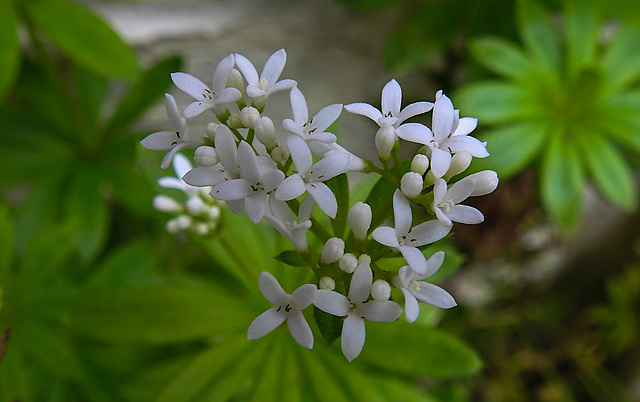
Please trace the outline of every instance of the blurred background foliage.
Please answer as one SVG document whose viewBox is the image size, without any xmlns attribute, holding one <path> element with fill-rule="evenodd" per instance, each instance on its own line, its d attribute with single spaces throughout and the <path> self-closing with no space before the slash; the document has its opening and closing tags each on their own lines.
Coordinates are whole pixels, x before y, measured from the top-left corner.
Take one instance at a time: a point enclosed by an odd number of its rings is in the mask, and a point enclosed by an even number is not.
<svg viewBox="0 0 640 402">
<path fill-rule="evenodd" d="M 484 0 L 335 0 L 357 13 L 394 8 L 404 15 L 388 40 L 383 64 L 395 74 L 425 74 L 438 88 L 458 89 L 453 98 L 464 116 L 480 117 L 479 138 L 489 141 L 491 156 L 472 169 L 495 169 L 503 179 L 499 191 L 480 203 L 488 222 L 467 232 L 457 227 L 440 278 L 463 292 L 465 283 L 483 297 L 446 313 L 426 308 L 418 323 L 371 324 L 363 354 L 349 365 L 335 348 L 327 350 L 317 328 L 314 351 L 301 350 L 283 327 L 262 340 L 246 342 L 246 327 L 268 304 L 257 291 L 256 278 L 263 269 L 275 274 L 288 292 L 309 279 L 306 272 L 283 264 L 273 257 L 290 246 L 268 228 L 224 212 L 218 234 L 205 238 L 192 234 L 169 235 L 164 228 L 165 217 L 150 208 L 161 172 L 158 155 L 140 151 L 138 141 L 146 135 L 136 124 L 170 87 L 169 73 L 180 70 L 183 61 L 174 56 L 141 67 L 135 51 L 89 8 L 68 0 L 0 0 L 0 162 L 0 401 L 81 400 L 357 400 L 462 401 L 469 400 L 616 401 L 633 400 L 630 390 L 639 380 L 640 235 L 637 206 L 640 139 L 640 11 L 634 1 L 603 2 Z M 588 228 L 601 209 L 583 201 L 589 188 L 594 188 L 624 216 L 627 224 L 598 246 L 576 244 L 575 228 Z M 544 275 L 543 250 L 561 248 L 571 251 L 555 275 Z M 531 228 L 553 234 L 534 251 L 512 241 Z"/>
</svg>

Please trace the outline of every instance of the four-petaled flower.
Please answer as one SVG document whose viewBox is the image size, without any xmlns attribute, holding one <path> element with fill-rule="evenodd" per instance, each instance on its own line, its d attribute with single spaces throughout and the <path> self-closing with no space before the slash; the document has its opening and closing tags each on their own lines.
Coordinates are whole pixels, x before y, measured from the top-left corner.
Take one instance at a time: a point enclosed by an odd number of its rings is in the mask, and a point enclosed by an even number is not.
<svg viewBox="0 0 640 402">
<path fill-rule="evenodd" d="M 299 287 L 290 295 L 285 292 L 280 285 L 275 277 L 264 270 L 259 277 L 259 287 L 265 298 L 275 305 L 261 314 L 249 325 L 247 336 L 248 341 L 263 337 L 286 321 L 290 332 L 293 338 L 302 346 L 309 349 L 313 348 L 313 334 L 302 313 L 303 310 L 313 303 L 318 288 L 313 284 L 306 284 Z"/>
<path fill-rule="evenodd" d="M 258 73 L 253 63 L 244 56 L 240 54 L 235 53 L 235 62 L 238 68 L 245 78 L 248 84 L 246 88 L 247 95 L 252 98 L 260 98 L 264 99 L 276 92 L 292 88 L 298 84 L 293 80 L 287 79 L 277 81 L 281 74 L 286 63 L 286 53 L 284 49 L 280 49 L 271 55 L 265 64 L 262 73 L 258 77 Z"/>
<path fill-rule="evenodd" d="M 372 288 L 373 276 L 370 266 L 363 262 L 356 269 L 352 277 L 348 297 L 334 291 L 322 289 L 318 290 L 315 298 L 314 305 L 321 310 L 333 315 L 344 317 L 341 339 L 341 348 L 347 360 L 351 361 L 359 355 L 363 348 L 366 334 L 364 320 L 379 322 L 387 322 L 396 320 L 402 312 L 402 308 L 396 303 L 392 301 L 386 301 L 368 300 Z"/>
<path fill-rule="evenodd" d="M 293 119 L 285 119 L 282 124 L 285 129 L 303 139 L 308 143 L 315 141 L 330 144 L 336 142 L 336 135 L 325 131 L 328 127 L 336 121 L 340 115 L 342 110 L 342 104 L 335 104 L 327 106 L 321 110 L 310 119 L 306 100 L 302 92 L 296 87 L 291 89 L 290 96 Z"/>
<path fill-rule="evenodd" d="M 429 244 L 441 239 L 447 235 L 451 229 L 451 225 L 446 225 L 437 220 L 431 220 L 412 227 L 412 214 L 410 204 L 400 190 L 396 190 L 393 197 L 393 205 L 395 228 L 385 226 L 379 227 L 373 231 L 372 236 L 376 241 L 380 243 L 398 250 L 413 269 L 420 274 L 425 274 L 427 271 L 426 259 L 418 247 Z"/>
<path fill-rule="evenodd" d="M 457 182 L 447 189 L 447 182 L 443 179 L 437 179 L 435 183 L 433 191 L 434 199 L 432 206 L 438 220 L 446 225 L 450 225 L 454 222 L 469 224 L 477 224 L 484 221 L 484 216 L 479 210 L 473 207 L 465 205 L 457 205 L 461 202 L 467 199 L 474 191 L 476 184 L 472 178 L 467 177 Z"/>
<path fill-rule="evenodd" d="M 440 268 L 444 260 L 444 252 L 440 251 L 430 257 L 426 262 L 426 272 L 423 274 L 418 274 L 408 266 L 403 266 L 394 281 L 394 285 L 403 292 L 405 300 L 405 317 L 407 321 L 411 323 L 415 321 L 419 314 L 419 307 L 418 300 L 422 301 L 437 307 L 446 309 L 455 307 L 457 304 L 452 296 L 443 289 L 433 284 L 421 281 L 431 276 Z"/>
</svg>

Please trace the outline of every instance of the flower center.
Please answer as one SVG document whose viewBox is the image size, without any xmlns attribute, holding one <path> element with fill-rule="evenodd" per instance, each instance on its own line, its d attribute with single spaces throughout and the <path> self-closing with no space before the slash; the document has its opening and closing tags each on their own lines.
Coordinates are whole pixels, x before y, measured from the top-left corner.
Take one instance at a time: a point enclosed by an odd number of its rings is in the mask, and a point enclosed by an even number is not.
<svg viewBox="0 0 640 402">
<path fill-rule="evenodd" d="M 416 280 L 413 280 L 409 285 L 408 289 L 411 290 L 415 291 L 419 291 L 420 289 L 420 282 Z"/>
<path fill-rule="evenodd" d="M 263 78 L 261 79 L 260 79 L 258 83 L 258 87 L 264 90 L 266 90 L 269 86 L 269 81 Z"/>
</svg>

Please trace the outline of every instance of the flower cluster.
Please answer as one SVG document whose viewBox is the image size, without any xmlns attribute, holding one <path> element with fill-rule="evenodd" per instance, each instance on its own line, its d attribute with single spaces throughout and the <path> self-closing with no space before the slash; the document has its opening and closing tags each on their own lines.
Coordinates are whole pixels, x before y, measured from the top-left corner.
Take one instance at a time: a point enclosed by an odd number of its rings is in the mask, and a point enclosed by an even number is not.
<svg viewBox="0 0 640 402">
<path fill-rule="evenodd" d="M 293 338 L 305 348 L 313 348 L 313 333 L 301 311 L 312 305 L 327 314 L 343 319 L 341 345 L 345 357 L 351 361 L 359 355 L 365 343 L 365 321 L 387 322 L 397 320 L 404 311 L 398 301 L 391 298 L 392 285 L 403 295 L 405 319 L 412 323 L 419 315 L 419 300 L 444 309 L 456 306 L 454 298 L 442 288 L 424 281 L 438 270 L 444 261 L 443 251 L 426 258 L 421 249 L 449 235 L 454 222 L 473 224 L 483 222 L 483 214 L 473 207 L 460 204 L 469 197 L 487 194 L 496 188 L 499 179 L 494 171 L 484 171 L 453 181 L 455 177 L 467 169 L 473 157 L 488 157 L 484 143 L 468 135 L 476 128 L 477 119 L 460 116 L 450 99 L 439 90 L 433 102 L 417 102 L 401 108 L 401 86 L 393 79 L 382 90 L 381 109 L 365 103 L 328 105 L 310 117 L 305 96 L 292 79 L 279 80 L 286 61 L 286 53 L 282 48 L 269 58 L 260 74 L 247 58 L 237 53 L 224 57 L 215 70 L 211 87 L 186 73 L 174 73 L 171 77 L 178 88 L 194 99 L 181 113 L 171 95 L 166 95 L 167 111 L 176 131 L 153 133 L 140 142 L 148 149 L 169 151 L 161 164 L 166 168 L 173 160 L 181 165 L 176 171 L 189 186 L 206 188 L 214 199 L 223 201 L 232 212 L 245 215 L 254 222 L 266 221 L 291 242 L 300 257 L 314 272 L 318 283 L 303 285 L 288 295 L 270 273 L 264 271 L 259 278 L 260 291 L 274 306 L 255 319 L 248 328 L 248 339 L 260 338 L 286 321 Z M 372 119 L 379 127 L 374 138 L 380 160 L 374 163 L 356 156 L 358 149 L 348 150 L 338 144 L 336 135 L 327 131 L 344 111 Z M 378 174 L 381 181 L 392 185 L 385 204 L 380 202 L 380 195 L 345 206 L 347 186 L 337 185 L 347 172 Z M 274 93 L 288 91 L 291 106 L 290 117 L 276 123 L 265 108 Z M 211 122 L 201 134 L 190 132 L 187 120 L 206 111 L 210 112 Z M 422 145 L 412 158 L 404 163 L 397 154 L 401 141 Z M 198 166 L 192 169 L 173 157 L 182 149 L 195 149 L 194 159 Z M 381 268 L 380 260 L 402 256 L 407 263 L 394 269 Z M 431 112 L 431 126 L 406 120 Z M 309 246 L 309 232 L 323 244 L 322 248 Z"/>
</svg>

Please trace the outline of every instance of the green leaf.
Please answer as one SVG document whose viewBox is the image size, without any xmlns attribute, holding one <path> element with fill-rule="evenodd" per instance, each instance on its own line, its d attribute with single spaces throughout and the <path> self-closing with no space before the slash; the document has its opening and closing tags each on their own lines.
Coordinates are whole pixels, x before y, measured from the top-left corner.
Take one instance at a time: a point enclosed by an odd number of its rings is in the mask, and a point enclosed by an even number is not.
<svg viewBox="0 0 640 402">
<path fill-rule="evenodd" d="M 0 53 L 0 70 L 3 74 L 0 74 L 0 100 L 3 99 L 7 91 L 14 81 L 18 69 L 20 56 L 20 48 L 18 38 L 17 16 L 12 1 L 0 1 L 0 49 L 3 49 Z"/>
<path fill-rule="evenodd" d="M 537 66 L 542 68 L 543 71 L 550 72 L 558 71 L 560 64 L 560 46 L 554 25 L 547 12 L 533 0 L 519 0 L 517 10 L 518 25 L 520 28 L 520 34 L 523 41 L 537 61 Z"/>
<path fill-rule="evenodd" d="M 137 74 L 138 70 L 136 56 L 133 50 L 99 17 L 83 6 L 63 0 L 42 0 L 29 2 L 25 4 L 29 17 L 36 26 L 46 34 L 48 38 L 73 59 L 95 72 L 108 76 L 126 77 L 130 78 Z"/>
<path fill-rule="evenodd" d="M 322 364 L 324 359 L 319 357 L 317 353 L 305 353 L 302 351 L 299 356 L 307 378 L 306 387 L 308 392 L 315 396 L 315 400 L 320 401 L 330 401 L 334 402 L 341 401 L 353 401 L 353 397 L 349 396 L 344 387 L 340 380 L 339 382 L 340 377 L 335 371 L 328 368 Z M 328 353 L 325 349 L 324 353 Z"/>
<path fill-rule="evenodd" d="M 487 142 L 487 149 L 491 155 L 487 158 L 479 159 L 474 159 L 470 172 L 477 172 L 483 170 L 493 170 L 497 172 L 501 180 L 508 179 L 521 171 L 532 163 L 537 155 L 541 152 L 543 145 L 547 139 L 547 131 L 545 125 L 540 123 L 524 122 L 506 126 L 492 130 L 481 136 L 482 140 Z"/>
<path fill-rule="evenodd" d="M 179 71 L 183 61 L 178 57 L 170 57 L 160 61 L 142 73 L 134 84 L 129 90 L 119 103 L 105 130 L 112 132 L 132 124 L 141 117 L 144 112 L 161 99 L 163 94 L 171 84 L 170 73 Z"/>
<path fill-rule="evenodd" d="M 541 193 L 543 206 L 557 224 L 563 227 L 568 227 L 577 219 L 581 211 L 582 199 L 584 188 L 584 175 L 577 150 L 575 144 L 565 139 L 561 133 L 555 133 L 548 146 L 542 166 Z"/>
<path fill-rule="evenodd" d="M 604 133 L 611 135 L 617 141 L 623 145 L 630 148 L 637 153 L 640 153 L 640 117 L 637 112 L 640 108 L 640 90 L 618 93 L 606 97 L 601 107 L 603 116 L 607 116 L 606 120 L 600 122 L 599 128 Z"/>
<path fill-rule="evenodd" d="M 72 240 L 75 237 L 76 227 L 68 224 L 63 226 L 58 224 L 49 226 L 42 226 L 24 254 L 19 274 L 23 284 L 45 284 L 53 279 L 57 277 L 69 267 L 69 261 L 75 250 Z"/>
<path fill-rule="evenodd" d="M 9 212 L 7 207 L 1 204 L 0 205 L 0 283 L 6 283 L 6 279 L 10 274 L 12 270 L 12 264 L 14 252 L 14 237 L 9 216 Z M 0 308 L 1 310 L 2 298 L 0 293 Z M 4 329 L 0 328 L 0 334 Z"/>
<path fill-rule="evenodd" d="M 395 185 L 381 177 L 371 190 L 366 202 L 371 207 L 372 213 L 372 219 L 370 227 L 375 228 L 379 226 L 388 218 L 392 215 L 393 207 L 392 202 L 393 194 L 396 189 Z"/>
<path fill-rule="evenodd" d="M 314 318 L 326 343 L 327 347 L 331 348 L 333 344 L 341 335 L 343 320 L 342 318 L 326 313 L 319 309 L 314 306 L 313 310 L 314 312 Z"/>
<path fill-rule="evenodd" d="M 420 376 L 442 378 L 457 376 L 465 376 L 478 372 L 482 365 L 479 357 L 472 349 L 460 340 L 439 329 L 413 326 L 403 322 L 384 323 L 384 328 L 368 321 L 367 341 L 362 353 L 358 359 L 362 362 L 381 369 L 392 367 L 398 373 L 416 377 Z"/>
<path fill-rule="evenodd" d="M 579 143 L 582 155 L 596 186 L 601 193 L 613 204 L 624 210 L 631 212 L 636 208 L 638 202 L 637 193 L 633 172 L 625 161 L 623 155 L 611 144 L 599 135 L 595 133 L 590 133 L 590 135 L 581 136 Z"/>
<path fill-rule="evenodd" d="M 290 266 L 297 267 L 307 267 L 308 265 L 300 256 L 295 250 L 285 250 L 273 258 L 277 260 L 286 264 Z"/>
<path fill-rule="evenodd" d="M 107 78 L 96 73 L 79 65 L 71 65 L 72 74 L 71 77 L 73 86 L 71 100 L 78 111 L 74 116 L 81 133 L 81 138 L 93 137 L 97 136 L 95 129 L 103 107 L 109 86 L 109 82 Z"/>
<path fill-rule="evenodd" d="M 289 342 L 282 340 L 273 340 L 274 345 L 270 348 L 270 352 L 265 357 L 265 361 L 260 362 L 257 368 L 256 378 L 257 382 L 255 387 L 251 392 L 251 396 L 250 401 L 255 401 L 259 402 L 266 401 L 281 401 L 284 393 L 284 389 L 288 387 L 297 387 L 301 384 L 292 383 L 286 376 L 282 376 L 282 373 L 287 371 L 290 367 L 285 360 L 288 354 L 284 355 L 289 346 Z"/>
<path fill-rule="evenodd" d="M 481 38 L 471 42 L 470 47 L 471 52 L 477 61 L 478 61 L 486 68 L 500 75 L 518 80 L 523 80 L 529 78 L 533 69 L 531 63 L 522 52 L 520 49 L 510 42 L 500 38 Z"/>
<path fill-rule="evenodd" d="M 585 4 L 576 0 L 570 0 L 565 3 L 565 15 L 564 22 L 567 38 L 567 58 L 570 72 L 576 74 L 582 68 L 592 63 L 594 59 L 600 35 L 599 18 L 597 17 L 593 7 L 585 6 Z"/>
<path fill-rule="evenodd" d="M 88 285 L 94 287 L 110 288 L 127 285 L 140 284 L 149 281 L 152 277 L 152 269 L 157 265 L 157 251 L 152 243 L 148 241 L 140 239 L 136 239 L 113 250 L 103 262 L 95 269 L 95 273 L 91 278 Z"/>
<path fill-rule="evenodd" d="M 93 289 L 81 295 L 77 304 L 70 315 L 70 325 L 76 333 L 109 342 L 138 343 L 142 342 L 159 344 L 205 338 L 243 334 L 250 323 L 255 317 L 254 312 L 246 309 L 243 301 L 216 288 L 185 283 L 130 286 L 112 289 Z"/>
<path fill-rule="evenodd" d="M 613 89 L 622 88 L 636 81 L 640 76 L 640 53 L 636 50 L 640 48 L 640 28 L 635 27 L 624 29 L 618 33 L 607 49 L 602 61 L 602 67 L 606 73 L 608 80 L 608 88 Z"/>
<path fill-rule="evenodd" d="M 535 100 L 528 91 L 521 87 L 502 82 L 488 81 L 478 83 L 465 86 L 455 97 L 457 105 L 463 110 L 465 115 L 475 116 L 480 120 L 481 124 L 497 124 L 523 120 L 537 115 L 538 106 L 531 102 Z"/>
</svg>

